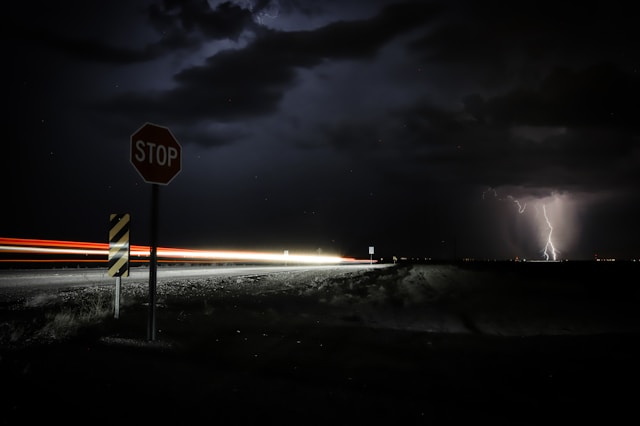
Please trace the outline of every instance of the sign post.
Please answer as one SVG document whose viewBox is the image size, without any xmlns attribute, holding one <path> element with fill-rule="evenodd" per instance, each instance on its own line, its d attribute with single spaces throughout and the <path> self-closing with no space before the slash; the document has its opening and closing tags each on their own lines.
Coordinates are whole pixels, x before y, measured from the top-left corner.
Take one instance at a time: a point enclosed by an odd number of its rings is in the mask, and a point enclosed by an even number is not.
<svg viewBox="0 0 640 426">
<path fill-rule="evenodd" d="M 149 299 L 148 322 L 147 335 L 149 341 L 156 341 L 156 316 L 157 282 L 157 245 L 158 223 L 158 203 L 159 185 L 154 183 L 152 186 L 151 209 L 150 230 L 150 255 L 149 260 L 150 264 L 149 273 Z"/>
<path fill-rule="evenodd" d="M 371 265 L 372 263 L 372 256 L 374 253 L 374 246 L 369 246 L 370 262 Z"/>
<path fill-rule="evenodd" d="M 149 260 L 150 264 L 149 283 L 149 308 L 147 338 L 152 341 L 156 340 L 156 326 L 155 322 L 157 275 L 157 249 L 159 185 L 168 185 L 181 170 L 182 165 L 181 154 L 181 146 L 168 128 L 150 123 L 146 123 L 131 135 L 131 150 L 130 161 L 146 183 L 152 184 L 150 232 L 150 255 Z"/>
</svg>

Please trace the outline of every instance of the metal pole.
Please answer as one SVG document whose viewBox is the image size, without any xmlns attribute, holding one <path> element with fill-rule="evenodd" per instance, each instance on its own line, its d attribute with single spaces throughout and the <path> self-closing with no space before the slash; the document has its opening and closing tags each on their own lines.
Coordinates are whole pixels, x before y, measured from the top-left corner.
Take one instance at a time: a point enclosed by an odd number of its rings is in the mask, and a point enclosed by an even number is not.
<svg viewBox="0 0 640 426">
<path fill-rule="evenodd" d="M 151 220 L 150 239 L 150 256 L 149 289 L 149 307 L 148 330 L 147 335 L 149 341 L 156 341 L 156 295 L 157 273 L 157 244 L 158 222 L 158 208 L 159 184 L 152 184 Z"/>
<path fill-rule="evenodd" d="M 115 292 L 114 309 L 114 318 L 118 319 L 119 317 L 120 294 L 121 286 L 121 277 L 117 275 L 116 280 Z"/>
</svg>

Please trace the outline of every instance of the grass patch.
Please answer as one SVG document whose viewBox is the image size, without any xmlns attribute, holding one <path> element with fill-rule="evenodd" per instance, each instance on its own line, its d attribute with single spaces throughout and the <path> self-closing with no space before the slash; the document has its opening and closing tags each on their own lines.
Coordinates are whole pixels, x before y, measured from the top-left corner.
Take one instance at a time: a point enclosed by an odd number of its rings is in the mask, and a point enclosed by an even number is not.
<svg viewBox="0 0 640 426">
<path fill-rule="evenodd" d="M 98 324 L 113 314 L 113 302 L 111 298 L 99 293 L 94 294 L 92 298 L 82 298 L 79 303 L 70 307 L 64 306 L 58 311 L 51 311 L 45 312 L 44 319 L 44 324 L 36 334 L 37 338 L 45 340 L 58 340 L 70 338 L 78 335 L 83 328 Z"/>
</svg>

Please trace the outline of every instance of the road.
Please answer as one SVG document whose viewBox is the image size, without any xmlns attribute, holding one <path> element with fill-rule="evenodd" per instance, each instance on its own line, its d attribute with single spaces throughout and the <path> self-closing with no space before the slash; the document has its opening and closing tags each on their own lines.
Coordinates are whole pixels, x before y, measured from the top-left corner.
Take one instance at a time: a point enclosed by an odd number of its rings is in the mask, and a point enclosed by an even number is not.
<svg viewBox="0 0 640 426">
<path fill-rule="evenodd" d="M 115 278 L 109 276 L 106 268 L 84 268 L 80 269 L 44 269 L 22 270 L 6 270 L 0 271 L 0 290 L 45 288 L 50 289 L 70 287 L 103 285 L 115 282 Z M 157 283 L 184 278 L 193 278 L 217 276 L 241 276 L 264 275 L 289 271 L 329 270 L 337 269 L 344 270 L 349 269 L 358 270 L 385 267 L 390 266 L 386 264 L 351 264 L 343 265 L 269 266 L 264 265 L 254 266 L 159 266 L 157 270 Z M 122 277 L 122 283 L 149 281 L 149 266 L 140 266 L 130 269 L 130 277 Z"/>
</svg>

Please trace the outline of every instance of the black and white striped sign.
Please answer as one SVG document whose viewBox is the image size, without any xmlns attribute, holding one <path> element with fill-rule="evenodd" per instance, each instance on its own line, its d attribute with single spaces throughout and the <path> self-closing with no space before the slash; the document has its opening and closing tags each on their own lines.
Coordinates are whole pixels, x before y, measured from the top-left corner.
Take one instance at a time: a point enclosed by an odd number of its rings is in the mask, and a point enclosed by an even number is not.
<svg viewBox="0 0 640 426">
<path fill-rule="evenodd" d="M 130 251 L 129 232 L 130 215 L 127 213 L 123 214 L 110 214 L 109 244 L 108 263 L 108 268 L 109 276 L 114 277 L 129 277 L 129 255 Z"/>
</svg>

